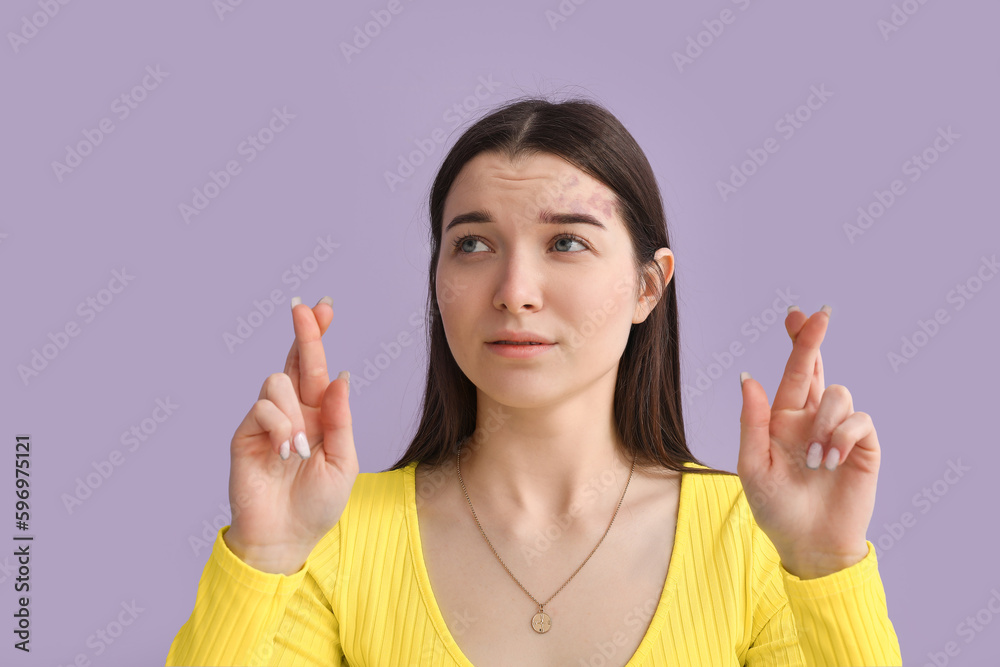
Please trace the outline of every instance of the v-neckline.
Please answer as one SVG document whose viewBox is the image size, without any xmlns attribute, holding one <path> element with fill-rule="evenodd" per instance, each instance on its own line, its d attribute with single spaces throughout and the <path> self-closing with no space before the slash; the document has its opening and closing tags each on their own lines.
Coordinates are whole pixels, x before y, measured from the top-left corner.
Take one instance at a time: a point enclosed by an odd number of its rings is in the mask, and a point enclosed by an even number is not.
<svg viewBox="0 0 1000 667">
<path fill-rule="evenodd" d="M 413 462 L 403 468 L 404 478 L 403 484 L 409 548 L 419 589 L 432 624 L 450 656 L 462 667 L 475 667 L 462 651 L 447 626 L 432 589 L 423 554 L 416 505 L 416 485 L 415 472 L 418 462 Z M 673 545 L 663 588 L 655 611 L 639 645 L 624 667 L 639 667 L 645 660 L 658 638 L 666 619 L 667 611 L 674 597 L 682 567 L 681 561 L 687 550 L 688 538 L 689 501 L 688 496 L 692 492 L 684 482 L 687 476 L 681 472 L 677 515 Z"/>
</svg>

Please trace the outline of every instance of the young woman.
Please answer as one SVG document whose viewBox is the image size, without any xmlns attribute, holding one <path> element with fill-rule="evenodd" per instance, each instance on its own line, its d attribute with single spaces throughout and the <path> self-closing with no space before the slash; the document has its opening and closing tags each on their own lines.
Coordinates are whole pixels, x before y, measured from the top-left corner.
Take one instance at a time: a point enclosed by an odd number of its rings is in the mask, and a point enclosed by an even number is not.
<svg viewBox="0 0 1000 667">
<path fill-rule="evenodd" d="M 867 529 L 873 512 L 880 450 L 871 418 L 854 408 L 845 386 L 825 386 L 819 348 L 830 320 L 828 307 L 809 316 L 792 306 L 785 322 L 793 346 L 772 406 L 760 384 L 743 373 L 738 476 L 702 465 L 687 448 L 682 417 L 675 268 L 660 195 L 650 164 L 630 134 L 612 114 L 593 102 L 527 99 L 511 102 L 470 126 L 446 157 L 430 193 L 429 360 L 421 423 L 407 451 L 391 470 L 359 475 L 345 373 L 330 382 L 321 337 L 333 319 L 331 299 L 311 308 L 293 300 L 294 341 L 283 373 L 271 374 L 231 442 L 232 525 L 221 528 L 198 587 L 193 613 L 171 644 L 166 665 L 714 665 L 899 665 L 902 661 Z"/>
</svg>

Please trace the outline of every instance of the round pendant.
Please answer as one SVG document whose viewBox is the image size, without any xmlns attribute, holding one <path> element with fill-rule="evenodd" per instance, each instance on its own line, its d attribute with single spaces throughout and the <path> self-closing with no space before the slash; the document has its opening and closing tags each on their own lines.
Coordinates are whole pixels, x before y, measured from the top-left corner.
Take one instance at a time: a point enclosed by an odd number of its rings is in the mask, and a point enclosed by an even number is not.
<svg viewBox="0 0 1000 667">
<path fill-rule="evenodd" d="M 543 611 L 534 615 L 531 621 L 532 628 L 539 634 L 545 633 L 549 631 L 551 627 L 551 618 Z"/>
</svg>

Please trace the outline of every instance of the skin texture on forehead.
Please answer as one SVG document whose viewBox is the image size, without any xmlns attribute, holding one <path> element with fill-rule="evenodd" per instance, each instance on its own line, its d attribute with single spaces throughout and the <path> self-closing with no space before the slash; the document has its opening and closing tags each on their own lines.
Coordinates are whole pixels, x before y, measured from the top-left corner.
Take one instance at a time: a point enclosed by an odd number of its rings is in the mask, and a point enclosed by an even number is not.
<svg viewBox="0 0 1000 667">
<path fill-rule="evenodd" d="M 534 217 L 544 210 L 579 213 L 598 213 L 601 220 L 610 228 L 615 225 L 623 225 L 619 212 L 618 199 L 614 191 L 603 183 L 562 158 L 551 153 L 536 153 L 529 156 L 522 156 L 512 163 L 506 156 L 492 152 L 485 152 L 477 155 L 464 166 L 455 180 L 456 184 L 471 177 L 473 171 L 472 162 L 479 179 L 488 180 L 492 185 L 505 181 L 516 183 L 539 180 L 544 182 L 538 195 L 529 205 L 527 213 Z"/>
<path fill-rule="evenodd" d="M 593 208 L 599 210 L 605 219 L 612 219 L 617 216 L 616 205 L 613 192 L 608 196 L 603 196 L 596 192 L 587 200 L 587 204 Z"/>
</svg>

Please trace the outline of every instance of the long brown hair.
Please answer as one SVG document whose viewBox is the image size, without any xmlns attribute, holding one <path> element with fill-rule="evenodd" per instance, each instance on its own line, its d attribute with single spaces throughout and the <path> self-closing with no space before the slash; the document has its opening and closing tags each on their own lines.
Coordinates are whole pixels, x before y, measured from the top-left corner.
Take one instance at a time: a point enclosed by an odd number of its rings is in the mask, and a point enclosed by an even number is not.
<svg viewBox="0 0 1000 667">
<path fill-rule="evenodd" d="M 448 345 L 437 300 L 436 278 L 445 198 L 464 164 L 482 152 L 492 152 L 514 160 L 542 152 L 560 157 L 609 187 L 616 195 L 618 209 L 631 238 L 636 274 L 642 284 L 647 271 L 655 269 L 662 287 L 664 276 L 653 255 L 658 248 L 670 246 L 660 192 L 649 162 L 632 136 L 614 115 L 596 102 L 578 98 L 556 103 L 538 98 L 512 100 L 475 122 L 460 137 L 445 158 L 432 185 L 429 200 L 431 243 L 428 302 L 429 350 L 422 419 L 406 452 L 390 469 L 395 471 L 415 461 L 434 466 L 454 458 L 459 444 L 471 440 L 473 448 L 492 432 L 485 424 L 476 430 L 477 405 L 476 388 L 458 366 Z M 643 322 L 633 325 L 619 365 L 614 397 L 614 419 L 628 458 L 637 457 L 638 466 L 686 472 L 735 474 L 705 466 L 688 450 L 683 423 L 676 290 L 677 280 L 674 276 L 652 310 Z M 687 462 L 703 468 L 684 467 Z"/>
</svg>

